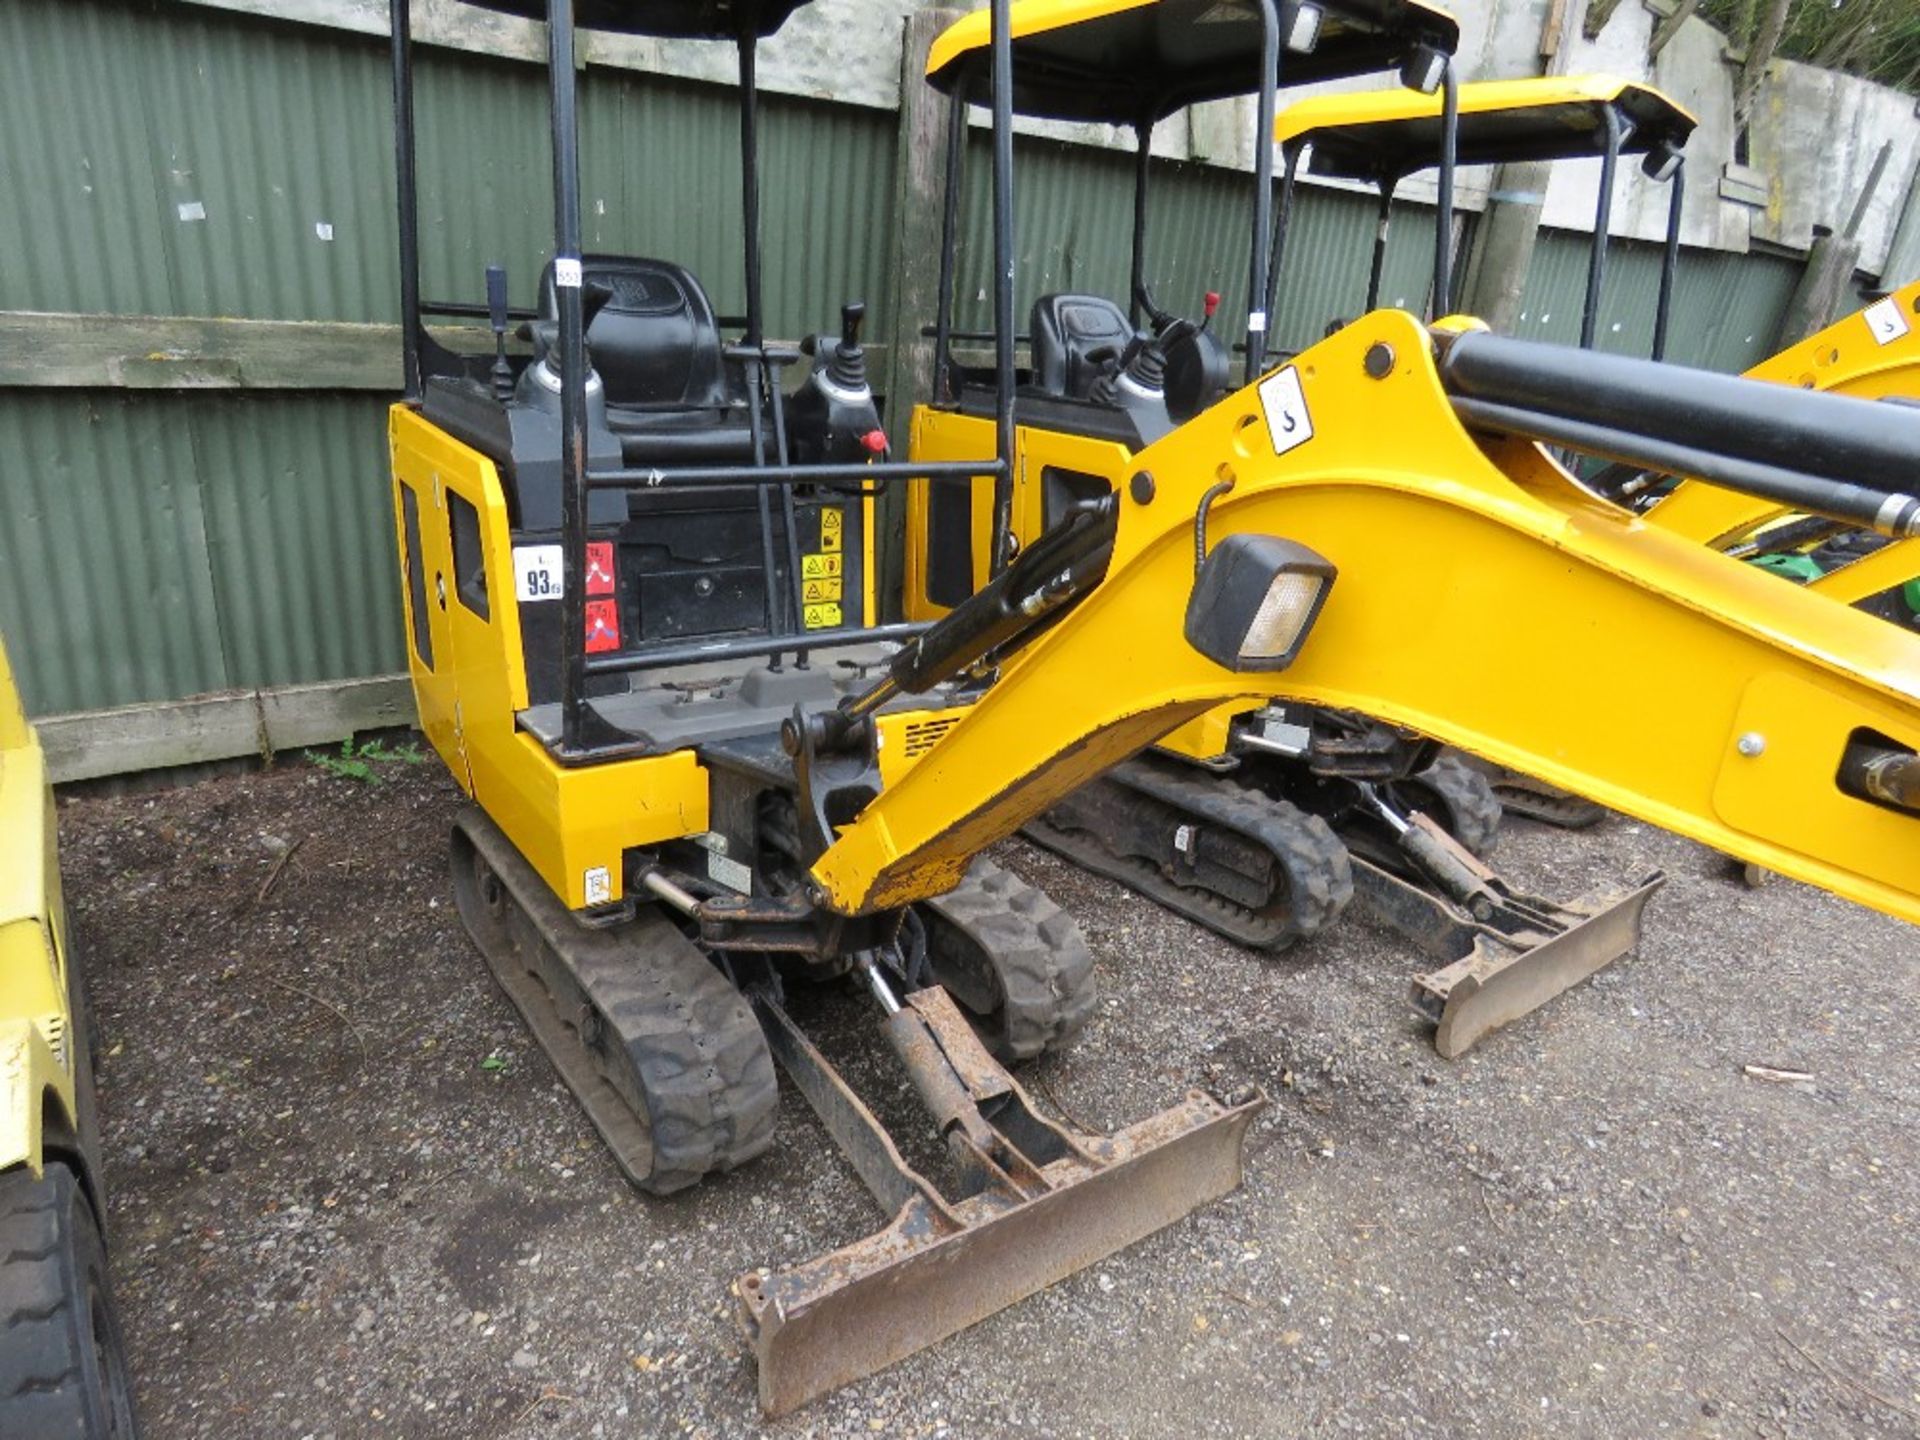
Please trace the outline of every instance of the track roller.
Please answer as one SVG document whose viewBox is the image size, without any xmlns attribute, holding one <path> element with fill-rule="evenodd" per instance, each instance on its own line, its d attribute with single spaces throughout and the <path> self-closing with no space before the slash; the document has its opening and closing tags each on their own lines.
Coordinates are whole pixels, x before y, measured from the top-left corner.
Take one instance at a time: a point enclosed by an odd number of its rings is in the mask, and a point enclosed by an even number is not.
<svg viewBox="0 0 1920 1440">
<path fill-rule="evenodd" d="M 635 919 L 602 929 L 585 928 L 557 899 L 493 823 L 471 807 L 457 817 L 452 836 L 452 869 L 458 914 L 497 979 L 634 1184 L 657 1195 L 683 1189 L 710 1172 L 730 1169 L 759 1155 L 771 1143 L 777 1096 L 772 1056 L 751 1006 L 692 941 L 656 910 L 643 909 Z"/>
<path fill-rule="evenodd" d="M 1278 950 L 1319 931 L 1336 920 L 1353 896 L 1348 853 L 1326 822 L 1285 801 L 1177 762 L 1144 755 L 1119 766 L 1074 793 L 1025 828 L 1025 835 L 1088 869 L 1114 879 L 1206 927 L 1245 945 Z"/>
</svg>

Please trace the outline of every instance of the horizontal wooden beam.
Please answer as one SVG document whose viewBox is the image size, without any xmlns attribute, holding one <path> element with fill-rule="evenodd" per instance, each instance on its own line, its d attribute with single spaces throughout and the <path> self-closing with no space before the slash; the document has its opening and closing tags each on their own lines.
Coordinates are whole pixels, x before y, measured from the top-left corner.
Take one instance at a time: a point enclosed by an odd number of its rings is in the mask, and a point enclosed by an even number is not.
<svg viewBox="0 0 1920 1440">
<path fill-rule="evenodd" d="M 416 715 L 409 677 L 391 675 L 322 683 L 227 692 L 184 699 L 36 718 L 34 722 L 45 753 L 51 780 L 57 784 L 334 744 L 358 732 L 412 725 Z"/>
<path fill-rule="evenodd" d="M 93 387 L 159 389 L 334 389 L 398 392 L 402 383 L 398 325 L 163 316 L 131 316 L 12 311 L 0 313 L 0 387 Z"/>
<path fill-rule="evenodd" d="M 186 390 L 346 390 L 397 394 L 401 387 L 400 328 L 396 325 L 169 316 L 128 316 L 55 312 L 0 311 L 0 388 L 82 388 Z M 459 353 L 491 353 L 492 333 L 479 326 L 433 326 L 434 337 Z M 867 345 L 872 375 L 886 375 L 886 345 Z M 526 346 L 512 342 L 514 352 L 524 354 Z"/>
</svg>

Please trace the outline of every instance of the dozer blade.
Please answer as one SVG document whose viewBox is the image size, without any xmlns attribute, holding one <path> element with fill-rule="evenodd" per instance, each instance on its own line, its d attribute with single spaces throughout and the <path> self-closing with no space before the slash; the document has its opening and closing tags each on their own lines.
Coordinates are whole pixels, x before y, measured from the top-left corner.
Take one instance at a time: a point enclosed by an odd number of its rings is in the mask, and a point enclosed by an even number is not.
<svg viewBox="0 0 1920 1440">
<path fill-rule="evenodd" d="M 1440 969 L 1413 977 L 1411 996 L 1416 1010 L 1436 1023 L 1434 1047 L 1445 1059 L 1457 1058 L 1486 1035 L 1535 1010 L 1633 949 L 1639 941 L 1644 907 L 1665 878 L 1656 871 L 1631 888 L 1602 891 L 1567 906 L 1514 891 L 1494 877 L 1490 886 L 1499 903 L 1483 921 L 1437 894 L 1355 856 L 1356 898 L 1361 907 L 1430 953 L 1452 962 Z"/>
<path fill-rule="evenodd" d="M 1195 1091 L 1179 1105 L 1108 1137 L 1078 1132 L 1040 1118 L 1017 1083 L 987 1054 L 950 998 L 937 986 L 914 993 L 887 1022 L 889 1041 L 907 1064 L 917 1091 L 942 1122 L 949 1148 L 972 1193 L 951 1203 L 907 1165 L 878 1121 L 772 999 L 755 1000 L 772 1049 L 892 1219 L 878 1232 L 833 1253 L 785 1269 L 750 1272 L 736 1282 L 740 1321 L 757 1354 L 761 1407 L 773 1417 L 903 1358 L 1135 1242 L 1239 1186 L 1245 1133 L 1264 1096 L 1223 1102 Z"/>
</svg>

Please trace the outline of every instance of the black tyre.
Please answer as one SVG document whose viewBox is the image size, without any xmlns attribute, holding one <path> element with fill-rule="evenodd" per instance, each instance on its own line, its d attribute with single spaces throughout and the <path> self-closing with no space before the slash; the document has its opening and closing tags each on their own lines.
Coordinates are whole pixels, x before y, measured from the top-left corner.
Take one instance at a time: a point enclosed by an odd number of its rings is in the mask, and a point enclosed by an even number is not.
<svg viewBox="0 0 1920 1440">
<path fill-rule="evenodd" d="M 1501 803 L 1487 777 L 1451 755 L 1441 755 L 1430 767 L 1390 786 L 1393 798 L 1406 808 L 1424 812 L 1470 852 L 1484 856 L 1494 848 L 1503 814 Z"/>
<path fill-rule="evenodd" d="M 90 1204 L 70 1169 L 50 1162 L 39 1180 L 22 1167 L 0 1176 L 0 1436 L 39 1440 L 130 1440 L 138 1433 L 122 1339 L 109 1288 L 104 1246 Z"/>
</svg>

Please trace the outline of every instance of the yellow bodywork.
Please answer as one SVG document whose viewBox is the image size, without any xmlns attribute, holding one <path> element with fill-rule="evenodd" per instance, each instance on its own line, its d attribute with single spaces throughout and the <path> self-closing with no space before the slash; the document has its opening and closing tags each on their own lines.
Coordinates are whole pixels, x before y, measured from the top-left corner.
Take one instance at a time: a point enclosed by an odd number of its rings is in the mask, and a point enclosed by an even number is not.
<svg viewBox="0 0 1920 1440">
<path fill-rule="evenodd" d="M 1689 110 L 1652 86 L 1604 73 L 1475 82 L 1458 87 L 1459 163 L 1486 163 L 1502 158 L 1497 154 L 1475 155 L 1476 147 L 1497 152 L 1502 144 L 1529 144 L 1538 159 L 1540 147 L 1563 141 L 1566 159 L 1594 155 L 1592 136 L 1600 107 L 1611 106 L 1643 122 L 1623 142 L 1622 154 L 1646 149 L 1653 139 L 1666 134 L 1684 141 L 1698 122 Z M 1443 98 L 1438 91 L 1428 94 L 1402 87 L 1397 89 L 1318 95 L 1287 106 L 1275 116 L 1274 137 L 1276 145 L 1336 132 L 1357 146 L 1368 138 L 1391 150 L 1441 117 Z"/>
<path fill-rule="evenodd" d="M 622 900 L 624 851 L 697 834 L 708 829 L 708 775 L 691 750 L 570 767 L 557 763 L 538 739 L 517 727 L 515 716 L 529 704 L 518 607 L 511 586 L 514 567 L 506 497 L 494 462 L 401 404 L 390 411 L 393 500 L 410 668 L 422 730 L 458 781 L 570 909 L 588 905 L 588 876 L 603 871 L 607 903 Z M 487 617 L 470 608 L 456 592 L 447 493 L 464 497 L 479 514 L 484 571 L 490 587 Z M 883 780 L 903 775 L 922 751 L 907 732 L 943 722 L 937 712 L 893 712 L 881 718 Z M 432 664 L 410 640 L 415 629 L 403 492 L 412 491 L 417 509 Z M 873 614 L 872 563 L 861 613 Z"/>
<path fill-rule="evenodd" d="M 1916 281 L 1745 371 L 1749 378 L 1863 398 L 1920 400 L 1920 281 Z M 1656 527 L 1724 549 L 1797 514 L 1790 508 L 1689 479 L 1656 505 L 1647 516 Z M 1920 539 L 1895 541 L 1873 554 L 1808 583 L 1807 589 L 1852 604 L 1920 575 Z"/>
<path fill-rule="evenodd" d="M 1310 439 L 1277 455 L 1257 384 L 1240 391 L 1128 461 L 1157 481 L 1145 505 L 1122 486 L 1116 550 L 1102 586 L 1016 657 L 971 715 L 843 831 L 813 870 L 834 909 L 859 913 L 940 893 L 975 851 L 1000 838 L 1115 761 L 1225 702 L 1285 698 L 1358 710 L 1439 738 L 1774 870 L 1920 922 L 1920 821 L 1843 795 L 1833 784 L 1843 748 L 1859 728 L 1920 750 L 1920 641 L 1597 500 L 1531 443 L 1483 444 L 1461 427 L 1439 382 L 1428 332 L 1404 312 L 1377 311 L 1300 355 L 1293 364 L 1310 416 Z M 1211 539 L 1243 531 L 1303 542 L 1339 567 L 1339 579 L 1298 661 L 1280 674 L 1231 674 L 1200 656 L 1181 633 L 1194 573 L 1194 514 L 1203 491 L 1229 477 L 1235 487 L 1212 507 Z M 924 417 L 915 432 L 959 448 L 965 419 Z M 1362 358 L 1378 344 L 1396 357 L 1384 379 L 1369 379 Z M 1021 474 L 1031 467 L 1026 450 L 1058 439 L 1020 430 Z M 1741 753 L 1747 735 L 1762 737 L 1760 754 Z"/>
<path fill-rule="evenodd" d="M 478 802 L 540 875 L 571 908 L 586 906 L 588 873 L 604 869 L 611 901 L 621 899 L 622 851 L 707 829 L 707 778 L 690 751 L 569 769 L 554 762 L 537 739 L 515 728 L 515 714 L 528 706 L 518 607 L 508 587 L 514 568 L 507 508 L 497 469 L 489 459 L 433 426 L 404 405 L 394 406 L 390 421 L 397 535 L 401 536 L 403 589 L 410 635 L 414 624 L 399 487 L 410 487 L 416 498 L 434 664 L 409 645 L 409 660 L 423 730 L 463 788 Z M 485 619 L 467 606 L 455 592 L 447 492 L 465 497 L 479 512 L 484 565 L 492 601 Z"/>
<path fill-rule="evenodd" d="M 37 1176 L 43 1165 L 43 1127 L 50 1113 L 69 1136 L 77 1131 L 76 1076 L 67 966 L 70 962 L 57 860 L 56 814 L 41 749 L 24 713 L 4 650 L 0 647 L 0 1171 L 24 1164 Z"/>
<path fill-rule="evenodd" d="M 1158 3 L 1158 0 L 1021 0 L 1010 8 L 1009 23 L 1011 36 L 1016 40 L 1027 36 L 1089 24 L 1107 16 L 1135 10 Z M 939 75 L 964 54 L 987 51 L 991 40 L 991 18 L 989 8 L 983 7 L 965 15 L 942 31 L 931 45 L 924 73 L 930 76 Z"/>
</svg>

